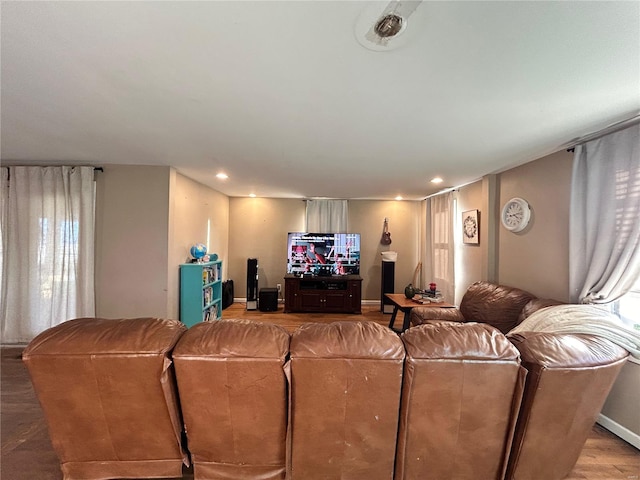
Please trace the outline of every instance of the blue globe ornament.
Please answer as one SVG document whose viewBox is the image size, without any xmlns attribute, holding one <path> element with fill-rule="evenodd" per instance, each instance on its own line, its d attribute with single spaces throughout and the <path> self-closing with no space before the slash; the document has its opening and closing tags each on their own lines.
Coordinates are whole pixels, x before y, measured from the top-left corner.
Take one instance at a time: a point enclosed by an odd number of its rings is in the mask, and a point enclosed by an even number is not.
<svg viewBox="0 0 640 480">
<path fill-rule="evenodd" d="M 199 261 L 207 254 L 207 249 L 205 245 L 201 243 L 197 243 L 191 247 L 190 252 L 193 258 Z"/>
</svg>

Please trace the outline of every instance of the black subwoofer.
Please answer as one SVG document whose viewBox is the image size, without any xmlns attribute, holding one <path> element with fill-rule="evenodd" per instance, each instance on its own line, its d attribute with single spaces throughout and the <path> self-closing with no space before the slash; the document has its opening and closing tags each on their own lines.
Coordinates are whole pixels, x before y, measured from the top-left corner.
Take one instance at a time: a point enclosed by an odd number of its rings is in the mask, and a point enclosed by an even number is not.
<svg viewBox="0 0 640 480">
<path fill-rule="evenodd" d="M 278 307 L 278 292 L 276 288 L 261 288 L 259 292 L 259 310 L 265 312 L 277 311 Z"/>
</svg>

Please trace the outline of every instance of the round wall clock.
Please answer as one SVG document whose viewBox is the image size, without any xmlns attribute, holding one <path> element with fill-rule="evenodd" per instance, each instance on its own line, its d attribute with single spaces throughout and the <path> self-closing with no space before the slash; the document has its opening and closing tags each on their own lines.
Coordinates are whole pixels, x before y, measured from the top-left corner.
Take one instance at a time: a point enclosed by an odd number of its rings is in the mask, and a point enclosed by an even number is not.
<svg viewBox="0 0 640 480">
<path fill-rule="evenodd" d="M 528 225 L 531 215 L 531 211 L 529 205 L 524 199 L 515 197 L 508 201 L 503 207 L 501 215 L 501 220 L 504 227 L 511 232 L 520 232 Z"/>
</svg>

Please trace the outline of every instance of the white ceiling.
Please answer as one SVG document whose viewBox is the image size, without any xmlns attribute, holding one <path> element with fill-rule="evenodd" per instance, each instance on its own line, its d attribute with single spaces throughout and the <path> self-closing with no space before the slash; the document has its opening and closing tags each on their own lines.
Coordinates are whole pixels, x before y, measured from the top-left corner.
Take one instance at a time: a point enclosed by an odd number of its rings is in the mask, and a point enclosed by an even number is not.
<svg viewBox="0 0 640 480">
<path fill-rule="evenodd" d="M 422 2 L 408 18 L 408 25 L 389 50 L 375 51 L 361 45 L 361 26 L 374 22 L 390 2 L 271 1 L 1 2 L 1 156 L 3 163 L 26 164 L 34 163 L 167 165 L 230 196 L 363 198 L 390 199 L 397 195 L 418 200 L 447 186 L 457 186 L 557 151 L 571 140 L 637 114 L 640 109 L 640 1 L 493 2 L 475 1 Z M 437 174 L 445 179 L 438 187 L 428 181 Z M 223 182 L 214 177 L 221 170 L 231 177 Z"/>
</svg>

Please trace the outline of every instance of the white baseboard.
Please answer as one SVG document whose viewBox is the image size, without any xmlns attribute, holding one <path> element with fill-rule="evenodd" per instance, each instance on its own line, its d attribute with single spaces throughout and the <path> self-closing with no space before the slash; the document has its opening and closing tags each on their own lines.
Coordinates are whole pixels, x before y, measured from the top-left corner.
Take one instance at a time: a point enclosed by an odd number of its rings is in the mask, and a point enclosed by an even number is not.
<svg viewBox="0 0 640 480">
<path fill-rule="evenodd" d="M 361 303 L 363 305 L 380 305 L 380 301 L 379 299 L 377 300 L 362 300 Z"/>
<path fill-rule="evenodd" d="M 621 438 L 635 447 L 640 449 L 640 435 L 635 433 L 611 419 L 602 414 L 600 414 L 597 419 L 596 422 L 617 436 Z"/>
</svg>

